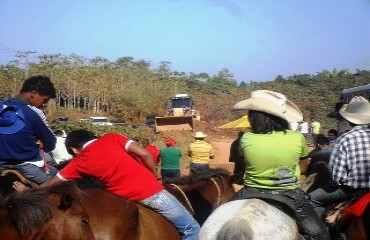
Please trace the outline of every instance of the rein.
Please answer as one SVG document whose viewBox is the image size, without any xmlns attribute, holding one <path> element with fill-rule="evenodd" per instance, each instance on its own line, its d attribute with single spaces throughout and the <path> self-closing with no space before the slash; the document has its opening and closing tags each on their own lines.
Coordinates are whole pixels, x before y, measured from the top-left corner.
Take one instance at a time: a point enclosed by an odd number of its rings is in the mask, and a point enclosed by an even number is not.
<svg viewBox="0 0 370 240">
<path fill-rule="evenodd" d="M 187 204 L 191 211 L 192 216 L 193 215 L 195 214 L 192 206 L 188 198 L 181 188 L 175 184 L 169 184 L 172 186 L 178 189 L 179 191 L 183 196 Z"/>
<path fill-rule="evenodd" d="M 214 208 L 214 209 L 218 207 L 220 205 L 221 195 L 221 190 L 218 184 L 214 178 L 213 177 L 209 179 L 215 184 L 215 185 L 217 189 L 217 194 L 218 192 L 216 204 Z M 221 176 L 221 178 L 223 182 L 223 178 Z"/>
</svg>

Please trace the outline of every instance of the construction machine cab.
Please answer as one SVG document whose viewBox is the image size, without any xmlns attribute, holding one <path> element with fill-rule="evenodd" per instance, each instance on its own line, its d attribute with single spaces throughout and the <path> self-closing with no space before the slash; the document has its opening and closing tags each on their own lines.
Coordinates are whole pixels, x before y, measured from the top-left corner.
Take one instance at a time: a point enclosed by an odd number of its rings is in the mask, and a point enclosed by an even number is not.
<svg viewBox="0 0 370 240">
<path fill-rule="evenodd" d="M 176 116 L 174 117 L 183 116 L 190 116 L 192 115 L 193 105 L 193 101 L 191 97 L 186 94 L 176 94 L 174 98 L 173 96 L 171 99 L 171 103 L 166 115 L 169 116 Z"/>
<path fill-rule="evenodd" d="M 193 109 L 194 102 L 191 97 L 187 94 L 176 94 L 175 96 L 170 98 L 170 102 L 168 105 L 166 113 L 164 117 L 155 117 L 155 127 L 156 133 L 166 131 L 181 131 L 188 130 L 192 131 L 194 126 L 193 119 L 194 118 L 198 120 L 200 117 L 199 112 Z"/>
</svg>

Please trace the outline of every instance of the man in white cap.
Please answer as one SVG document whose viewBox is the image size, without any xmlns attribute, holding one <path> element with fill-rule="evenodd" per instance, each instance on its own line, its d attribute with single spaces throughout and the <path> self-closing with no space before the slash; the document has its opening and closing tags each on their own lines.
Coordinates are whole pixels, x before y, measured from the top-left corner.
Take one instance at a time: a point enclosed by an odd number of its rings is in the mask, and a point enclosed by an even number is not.
<svg viewBox="0 0 370 240">
<path fill-rule="evenodd" d="M 370 103 L 362 97 L 354 97 L 349 104 L 344 105 L 339 112 L 350 124 L 353 128 L 349 131 L 341 135 L 337 140 L 330 158 L 329 165 L 329 170 L 333 181 L 326 185 L 310 193 L 311 199 L 316 211 L 320 215 L 324 212 L 325 206 L 331 203 L 344 201 L 350 199 L 354 196 L 370 191 Z"/>
<path fill-rule="evenodd" d="M 208 143 L 204 141 L 204 140 L 207 135 L 202 132 L 196 132 L 194 135 L 195 141 L 191 143 L 189 147 L 188 156 L 190 156 L 192 160 L 191 164 L 190 169 L 192 172 L 196 172 L 203 171 L 209 169 L 209 161 L 214 158 L 214 154 L 213 147 Z"/>
</svg>

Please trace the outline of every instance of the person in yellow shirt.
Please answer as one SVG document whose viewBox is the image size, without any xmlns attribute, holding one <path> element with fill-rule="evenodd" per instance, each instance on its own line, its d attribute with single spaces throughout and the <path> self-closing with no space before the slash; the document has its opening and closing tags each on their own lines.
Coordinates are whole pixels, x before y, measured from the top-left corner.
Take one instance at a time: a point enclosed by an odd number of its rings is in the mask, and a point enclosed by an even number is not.
<svg viewBox="0 0 370 240">
<path fill-rule="evenodd" d="M 196 132 L 194 136 L 195 140 L 195 141 L 190 144 L 188 152 L 188 156 L 192 158 L 190 168 L 191 173 L 192 172 L 198 172 L 203 171 L 209 169 L 209 161 L 214 158 L 214 154 L 213 147 L 208 143 L 204 141 L 204 140 L 207 135 L 202 132 Z"/>
<path fill-rule="evenodd" d="M 318 121 L 317 122 L 314 118 L 311 124 L 311 131 L 313 143 L 315 146 L 316 144 L 317 135 L 320 133 L 320 129 L 321 125 Z"/>
</svg>

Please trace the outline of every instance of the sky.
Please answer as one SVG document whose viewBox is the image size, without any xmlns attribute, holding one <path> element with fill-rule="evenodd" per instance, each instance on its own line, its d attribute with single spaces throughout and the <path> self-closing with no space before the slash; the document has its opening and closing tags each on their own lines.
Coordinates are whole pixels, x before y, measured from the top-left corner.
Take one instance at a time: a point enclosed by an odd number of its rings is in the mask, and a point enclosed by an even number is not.
<svg viewBox="0 0 370 240">
<path fill-rule="evenodd" d="M 347 69 L 351 72 L 358 70 L 370 70 L 370 0 L 209 0 L 0 0 L 0 64 L 5 64 L 14 59 L 17 52 L 35 52 L 29 54 L 29 61 L 36 61 L 38 56 L 45 54 L 61 54 L 67 56 L 73 53 L 89 59 L 99 56 L 114 61 L 121 57 L 133 57 L 135 61 L 142 60 L 150 61 L 153 70 L 163 61 L 171 62 L 171 71 L 190 73 L 207 73 L 211 76 L 217 75 L 220 70 L 227 68 L 238 82 L 263 81 L 272 81 L 279 75 L 286 77 L 296 74 L 316 74 L 322 70 Z"/>
</svg>

